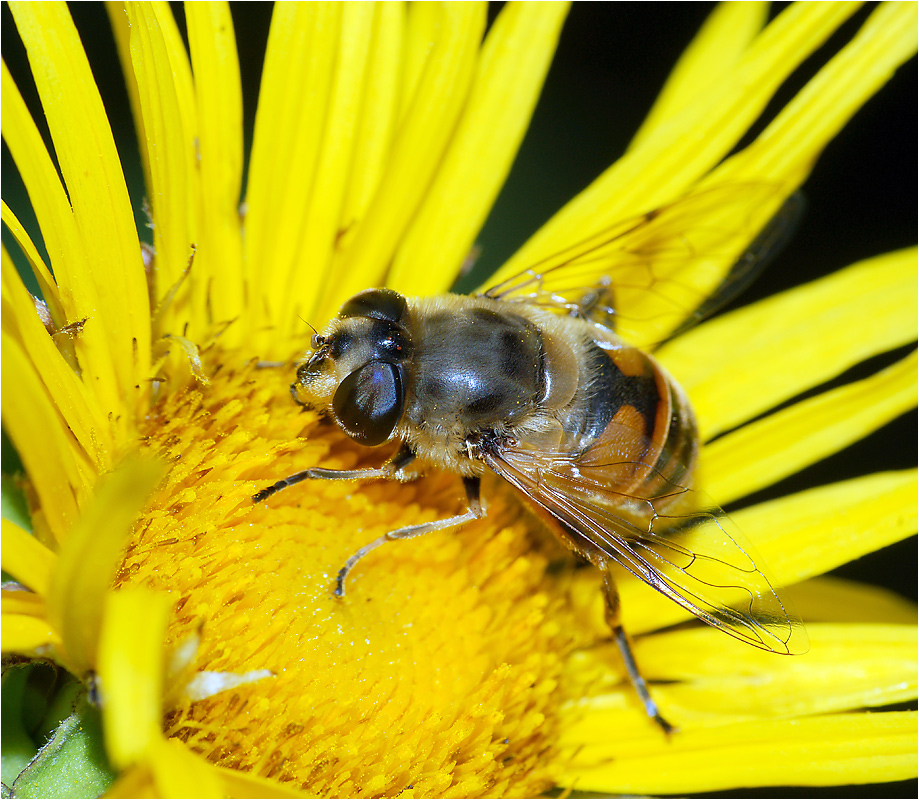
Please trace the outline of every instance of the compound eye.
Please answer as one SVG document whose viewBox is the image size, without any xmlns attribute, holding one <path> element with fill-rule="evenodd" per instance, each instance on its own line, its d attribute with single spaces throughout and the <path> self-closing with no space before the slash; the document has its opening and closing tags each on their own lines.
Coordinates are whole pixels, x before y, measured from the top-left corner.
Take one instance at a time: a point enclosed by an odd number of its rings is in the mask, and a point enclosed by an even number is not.
<svg viewBox="0 0 919 800">
<path fill-rule="evenodd" d="M 376 361 L 372 361 L 348 375 L 340 384 L 333 397 L 332 406 L 335 416 L 346 433 L 361 445 L 372 446 L 382 444 L 389 439 L 400 419 L 404 408 L 405 398 L 400 368 L 392 364 Z"/>
<path fill-rule="evenodd" d="M 400 323 L 405 315 L 407 306 L 405 298 L 400 294 L 390 289 L 383 288 L 365 290 L 354 296 L 344 303 L 339 312 L 339 317 L 343 318 L 356 316 L 389 321 L 393 323 Z"/>
</svg>

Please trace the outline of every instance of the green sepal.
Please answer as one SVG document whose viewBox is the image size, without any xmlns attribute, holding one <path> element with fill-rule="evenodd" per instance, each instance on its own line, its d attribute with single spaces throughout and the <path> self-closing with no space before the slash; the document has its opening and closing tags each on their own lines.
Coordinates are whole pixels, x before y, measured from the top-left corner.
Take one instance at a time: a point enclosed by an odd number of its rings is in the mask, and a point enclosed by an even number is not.
<svg viewBox="0 0 919 800">
<path fill-rule="evenodd" d="M 74 681 L 65 681 L 56 697 L 48 704 L 45 725 L 60 717 L 62 708 L 71 703 L 73 711 L 58 724 L 50 738 L 24 767 L 12 783 L 12 798 L 96 798 L 103 794 L 117 776 L 109 764 L 105 751 L 100 710 L 89 703 L 87 689 L 77 682 L 79 689 L 74 698 Z M 6 770 L 6 727 L 4 723 L 4 770 Z M 4 771 L 4 783 L 8 785 Z"/>
<path fill-rule="evenodd" d="M 24 723 L 23 710 L 27 693 L 26 686 L 30 671 L 30 664 L 11 666 L 4 670 L 2 678 L 2 714 L 0 720 L 0 749 L 2 756 L 0 763 L 0 773 L 4 786 L 10 786 L 37 753 L 38 747 L 34 740 L 29 734 Z"/>
</svg>

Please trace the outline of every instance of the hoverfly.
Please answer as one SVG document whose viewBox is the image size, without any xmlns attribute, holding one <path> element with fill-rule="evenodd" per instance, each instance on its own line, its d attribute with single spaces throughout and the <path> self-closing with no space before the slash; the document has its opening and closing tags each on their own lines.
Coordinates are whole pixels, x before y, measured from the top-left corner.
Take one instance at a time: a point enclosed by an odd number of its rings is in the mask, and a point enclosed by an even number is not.
<svg viewBox="0 0 919 800">
<path fill-rule="evenodd" d="M 430 467 L 462 475 L 469 507 L 463 514 L 392 531 L 360 548 L 340 569 L 334 594 L 342 596 L 348 573 L 361 558 L 384 543 L 463 525 L 487 514 L 479 495 L 482 476 L 489 470 L 511 486 L 569 548 L 600 570 L 603 576 L 607 620 L 631 680 L 649 716 L 666 732 L 674 730 L 660 713 L 639 672 L 620 620 L 618 594 L 608 566 L 615 562 L 707 623 L 753 646 L 778 653 L 801 652 L 806 646 L 800 622 L 789 612 L 722 512 L 704 501 L 692 485 L 700 445 L 693 410 L 684 392 L 650 354 L 626 342 L 620 331 L 629 320 L 617 311 L 618 301 L 625 296 L 663 336 L 710 312 L 744 287 L 781 243 L 786 221 L 800 209 L 794 194 L 709 298 L 678 280 L 681 266 L 715 256 L 730 234 L 713 220 L 726 202 L 760 203 L 763 187 L 709 189 L 615 226 L 477 294 L 408 298 L 390 289 L 368 289 L 347 300 L 321 333 L 313 335 L 311 352 L 299 366 L 290 392 L 298 403 L 328 414 L 349 437 L 368 447 L 399 441 L 399 450 L 379 468 L 349 470 L 309 469 L 286 478 L 255 494 L 255 503 L 303 479 L 413 479 Z"/>
</svg>

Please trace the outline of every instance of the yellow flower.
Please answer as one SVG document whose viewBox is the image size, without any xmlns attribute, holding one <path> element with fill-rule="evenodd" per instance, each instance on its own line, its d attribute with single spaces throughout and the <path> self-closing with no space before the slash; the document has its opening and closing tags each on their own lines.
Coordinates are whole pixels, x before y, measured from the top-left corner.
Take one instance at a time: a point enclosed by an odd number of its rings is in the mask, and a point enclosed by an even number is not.
<svg viewBox="0 0 919 800">
<path fill-rule="evenodd" d="M 808 621 L 811 653 L 789 660 L 747 648 L 714 629 L 685 625 L 687 612 L 635 580 L 621 580 L 624 621 L 657 700 L 682 730 L 668 740 L 645 718 L 608 640 L 596 573 L 574 568 L 504 491 L 490 492 L 488 518 L 461 531 L 388 546 L 360 563 L 344 600 L 330 594 L 336 571 L 355 549 L 389 530 L 461 511 L 461 487 L 454 477 L 434 473 L 412 484 L 304 482 L 254 506 L 250 496 L 271 481 L 312 466 L 348 468 L 382 461 L 289 400 L 290 369 L 261 369 L 259 359 L 293 360 L 305 345 L 304 320 L 325 321 L 352 292 L 383 283 L 410 294 L 443 293 L 453 283 L 510 168 L 537 99 L 567 8 L 561 3 L 507 5 L 489 29 L 480 4 L 279 4 L 274 8 L 245 183 L 241 91 L 233 19 L 223 3 L 186 5 L 188 54 L 168 5 L 135 3 L 109 8 L 139 135 L 155 255 L 143 254 L 109 123 L 70 17 L 61 5 L 11 3 L 51 134 L 56 165 L 4 64 L 4 134 L 40 225 L 47 263 L 5 203 L 2 219 L 31 265 L 46 304 L 40 314 L 3 249 L 4 424 L 24 463 L 34 537 L 11 522 L 4 525 L 3 567 L 33 592 L 4 592 L 3 651 L 50 657 L 99 688 L 108 757 L 120 773 L 113 795 L 209 796 L 293 791 L 334 796 L 532 796 L 555 785 L 618 793 L 681 793 L 743 786 L 882 782 L 915 776 L 915 711 L 863 712 L 916 698 L 916 609 L 884 591 L 818 575 L 915 532 L 915 471 L 880 472 L 742 508 L 733 515 Z M 618 241 L 647 259 L 680 310 L 712 291 L 809 172 L 826 143 L 915 50 L 916 5 L 882 4 L 756 136 L 735 149 L 788 76 L 852 15 L 854 3 L 794 4 L 767 24 L 761 4 L 721 5 L 695 38 L 626 154 L 551 219 L 491 280 L 500 279 L 656 207 L 693 208 L 691 227 L 676 213 L 669 235 L 700 255 L 679 260 L 655 250 L 646 226 Z M 914 342 L 916 255 L 911 249 L 862 261 L 829 277 L 724 315 L 666 343 L 656 354 L 691 396 L 703 434 L 703 486 L 722 503 L 734 503 L 819 461 L 911 409 L 917 399 L 915 354 L 837 388 L 820 388 L 856 364 Z M 616 288 L 625 328 L 640 345 L 664 339 L 677 321 L 626 281 Z"/>
</svg>

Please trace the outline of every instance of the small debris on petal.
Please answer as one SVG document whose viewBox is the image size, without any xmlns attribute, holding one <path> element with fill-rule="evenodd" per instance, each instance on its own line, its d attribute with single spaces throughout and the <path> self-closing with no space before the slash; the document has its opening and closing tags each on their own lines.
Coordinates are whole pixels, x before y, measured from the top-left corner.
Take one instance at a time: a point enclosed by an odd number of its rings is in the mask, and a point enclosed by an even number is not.
<svg viewBox="0 0 919 800">
<path fill-rule="evenodd" d="M 191 701 L 199 701 L 244 684 L 251 683 L 267 678 L 276 676 L 271 670 L 263 669 L 240 674 L 228 672 L 206 671 L 199 672 L 191 682 L 185 688 L 185 694 Z"/>
</svg>

